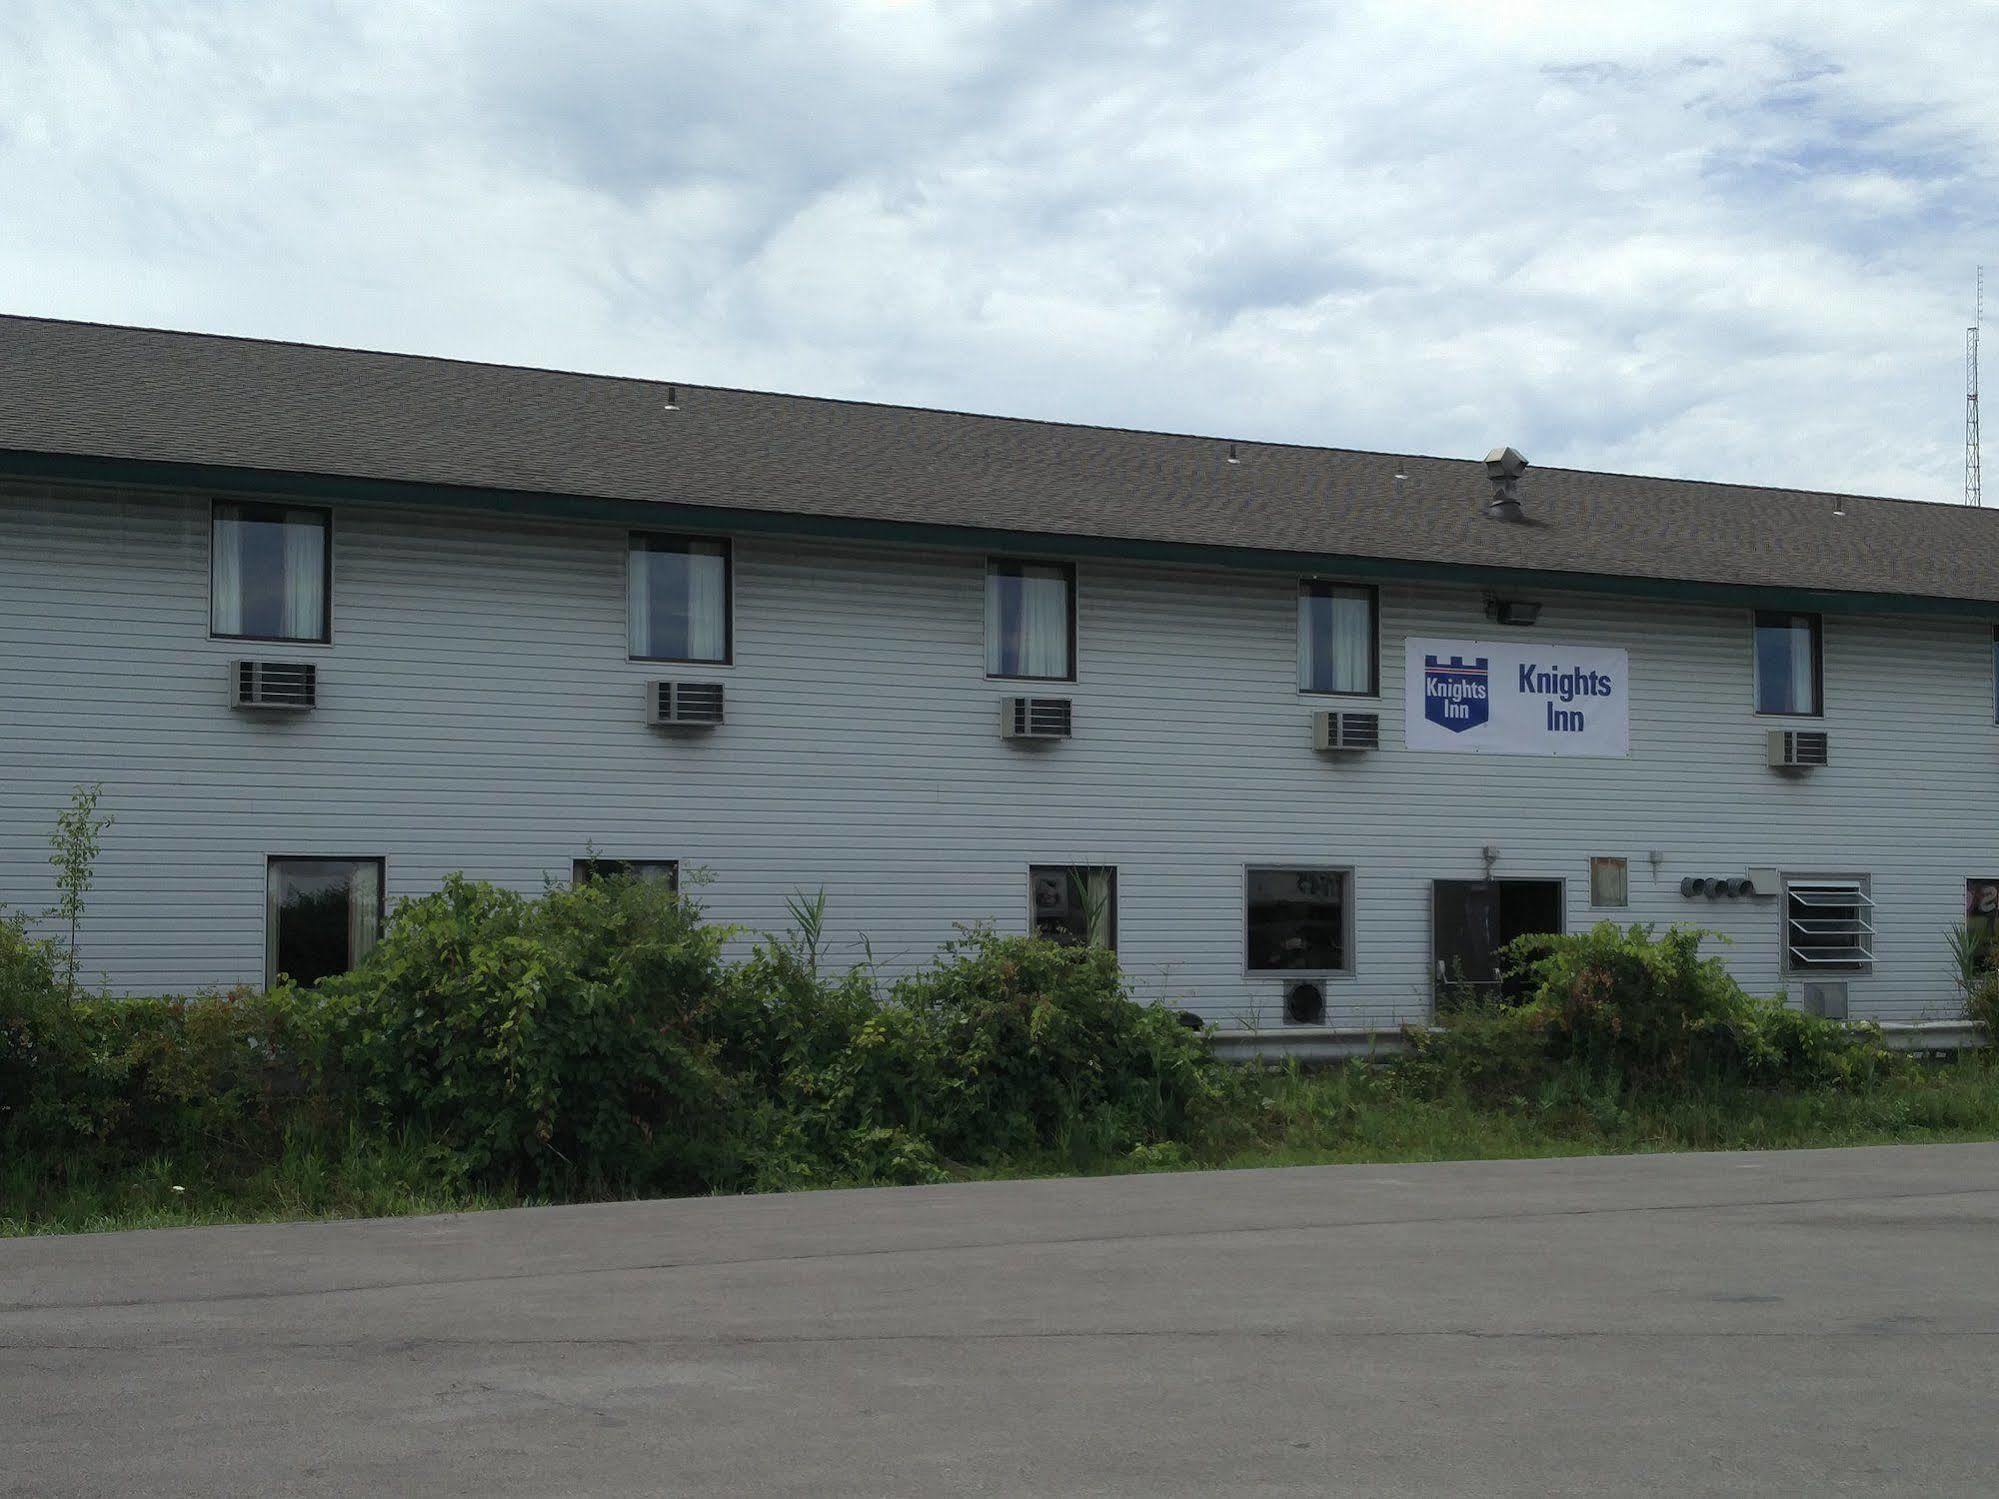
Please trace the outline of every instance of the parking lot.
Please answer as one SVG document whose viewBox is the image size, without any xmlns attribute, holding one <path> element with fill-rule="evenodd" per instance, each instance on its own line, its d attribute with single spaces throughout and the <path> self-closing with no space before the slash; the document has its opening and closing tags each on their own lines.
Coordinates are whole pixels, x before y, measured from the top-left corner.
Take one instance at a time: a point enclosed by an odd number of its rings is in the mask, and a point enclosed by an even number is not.
<svg viewBox="0 0 1999 1499">
<path fill-rule="evenodd" d="M 1999 1446 L 1999 1145 L 1909 1149 L 1291 1169 L 550 1208 L 458 1217 L 0 1241 L 0 1492 L 17 1494 L 1312 1493 L 1695 1491 L 1990 1493 Z"/>
</svg>

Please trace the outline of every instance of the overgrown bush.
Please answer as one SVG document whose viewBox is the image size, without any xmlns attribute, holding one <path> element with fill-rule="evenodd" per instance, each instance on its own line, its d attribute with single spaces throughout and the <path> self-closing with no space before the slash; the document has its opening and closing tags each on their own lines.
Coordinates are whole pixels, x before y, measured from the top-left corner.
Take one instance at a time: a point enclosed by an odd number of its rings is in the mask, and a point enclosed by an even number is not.
<svg viewBox="0 0 1999 1499">
<path fill-rule="evenodd" d="M 1691 932 L 1609 926 L 1516 949 L 1533 991 L 1517 1009 L 1466 1008 L 1389 1069 L 1352 1066 L 1331 1079 L 1231 1070 L 1171 1010 L 1134 1001 L 1110 952 L 971 930 L 930 966 L 887 985 L 868 967 L 823 973 L 818 925 L 728 961 L 729 929 L 705 923 L 693 901 L 646 880 L 612 877 L 529 897 L 460 878 L 393 911 L 378 946 L 356 970 L 310 989 L 159 999 L 67 999 L 58 945 L 0 921 L 0 1151 L 145 1175 L 196 1164 L 211 1182 L 229 1161 L 245 1178 L 298 1176 L 297 1201 L 321 1201 L 326 1171 L 393 1176 L 429 1202 L 453 1179 L 482 1200 L 934 1180 L 957 1170 L 1053 1163 L 1171 1167 L 1260 1143 L 1291 1145 L 1384 1131 L 1391 1146 L 1431 1115 L 1468 1121 L 1506 1110 L 1602 1133 L 1629 1129 L 1643 1098 L 1724 1101 L 1752 1088 L 1832 1091 L 1873 1081 L 1891 1065 L 1876 1037 L 1747 996 Z"/>
<path fill-rule="evenodd" d="M 1983 1030 L 1987 1046 L 1999 1044 L 1999 973 L 1987 971 L 1966 989 L 1966 1005 L 1968 1017 Z"/>
<path fill-rule="evenodd" d="M 1222 1096 L 1222 1072 L 1205 1043 L 1165 1007 L 1136 1004 L 1125 988 L 1114 953 L 977 930 L 945 948 L 938 965 L 898 983 L 895 996 L 935 1047 L 936 1068 L 920 1128 L 947 1156 L 974 1160 L 1023 1151 L 1048 1150 L 1072 1154 L 1122 1154 L 1138 1146 L 1192 1136 L 1209 1120 Z"/>
<path fill-rule="evenodd" d="M 870 970 L 862 967 L 830 980 L 817 974 L 811 944 L 768 940 L 728 975 L 737 997 L 727 1011 L 739 1028 L 727 1039 L 725 1057 L 742 1078 L 755 1110 L 745 1126 L 746 1185 L 759 1189 L 811 1186 L 839 1181 L 910 1182 L 940 1179 L 945 1173 L 938 1149 L 924 1129 L 941 1062 L 931 1038 L 905 1006 L 883 1003 Z"/>
<path fill-rule="evenodd" d="M 540 1184 L 639 1182 L 659 1189 L 692 1188 L 727 1179 L 735 1172 L 737 1089 L 717 1054 L 733 1023 L 716 1012 L 728 996 L 720 956 L 728 931 L 700 923 L 695 906 L 641 879 L 611 878 L 549 889 L 536 899 L 453 875 L 438 892 L 400 904 L 373 952 L 357 969 L 318 986 L 337 1086 L 350 1091 L 364 1117 L 428 1130 L 458 1150 L 479 1180 Z"/>
<path fill-rule="evenodd" d="M 1814 1017 L 1745 992 L 1718 958 L 1701 956 L 1702 930 L 1674 927 L 1661 936 L 1642 924 L 1623 929 L 1607 921 L 1579 934 L 1522 938 L 1508 949 L 1507 960 L 1532 981 L 1528 999 L 1515 1007 L 1473 1007 L 1447 1018 L 1437 1032 L 1415 1039 L 1417 1062 L 1478 1090 L 1519 1092 L 1543 1083 L 1552 1069 L 1574 1069 L 1636 1090 L 1711 1082 L 1815 1088 L 1865 1082 L 1893 1065 L 1875 1030 Z"/>
<path fill-rule="evenodd" d="M 19 922 L 0 922 L 0 1146 L 100 1153 L 129 1159 L 164 1150 L 195 1149 L 223 1154 L 253 1151 L 308 1105 L 311 1089 L 300 1070 L 313 1051 L 309 1023 L 283 994 L 267 996 L 246 991 L 189 998 L 69 999 L 59 945 L 27 938 Z"/>
<path fill-rule="evenodd" d="M 41 1128 L 39 1121 L 84 1064 L 82 1037 L 74 1033 L 74 1015 L 67 1009 L 52 945 L 30 935 L 24 918 L 0 912 L 0 1143 L 29 1128 Z"/>
<path fill-rule="evenodd" d="M 1111 954 L 977 932 L 948 947 L 937 965 L 882 992 L 865 966 L 830 979 L 818 972 L 816 932 L 766 942 L 739 964 L 721 959 L 730 930 L 702 923 L 696 904 L 653 883 L 612 877 L 527 898 L 455 877 L 437 893 L 400 906 L 375 952 L 355 971 L 320 985 L 332 1065 L 367 1117 L 428 1131 L 456 1147 L 480 1180 L 538 1187 L 680 1190 L 934 1179 L 948 1162 L 980 1164 L 1014 1152 L 1117 1153 L 1198 1130 L 1220 1094 L 1222 1067 L 1170 1012 L 1131 1000 Z"/>
</svg>

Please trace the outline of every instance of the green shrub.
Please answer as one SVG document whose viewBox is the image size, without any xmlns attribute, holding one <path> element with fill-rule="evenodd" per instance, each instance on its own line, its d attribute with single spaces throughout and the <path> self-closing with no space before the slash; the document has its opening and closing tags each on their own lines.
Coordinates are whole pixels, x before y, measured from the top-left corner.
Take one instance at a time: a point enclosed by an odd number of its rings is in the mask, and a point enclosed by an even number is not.
<svg viewBox="0 0 1999 1499">
<path fill-rule="evenodd" d="M 0 913 L 0 1143 L 16 1144 L 35 1137 L 46 1127 L 42 1116 L 71 1087 L 84 1066 L 84 1043 L 67 1005 L 53 945 L 29 935 L 25 918 Z"/>
<path fill-rule="evenodd" d="M 1508 949 L 1509 961 L 1532 981 L 1529 998 L 1515 1008 L 1473 1007 L 1446 1018 L 1436 1033 L 1415 1038 L 1417 1064 L 1481 1092 L 1523 1093 L 1544 1084 L 1553 1068 L 1615 1078 L 1622 1089 L 1646 1090 L 1698 1081 L 1815 1087 L 1847 1086 L 1878 1076 L 1893 1064 L 1876 1030 L 1813 1017 L 1745 992 L 1718 958 L 1700 956 L 1703 931 L 1678 926 L 1657 937 L 1648 925 L 1621 928 L 1605 921 L 1582 934 L 1523 938 Z"/>
<path fill-rule="evenodd" d="M 690 1188 L 730 1179 L 737 1171 L 736 1119 L 743 1105 L 720 1058 L 721 1037 L 740 1027 L 715 1012 L 728 998 L 720 957 L 728 930 L 702 924 L 696 906 L 653 882 L 630 878 L 597 879 L 573 888 L 552 886 L 537 900 L 453 875 L 439 891 L 399 905 L 374 951 L 356 970 L 321 983 L 334 1063 L 366 1117 L 430 1131 L 461 1152 L 468 1169 L 483 1181 Z"/>
<path fill-rule="evenodd" d="M 68 999 L 15 984 L 11 973 L 0 990 L 0 1137 L 10 1148 L 88 1152 L 125 1161 L 163 1150 L 199 1149 L 229 1156 L 256 1153 L 269 1145 L 288 1123 L 317 1106 L 317 1094 L 302 1075 L 302 1062 L 313 1050 L 303 1035 L 306 1020 L 280 995 L 266 996 L 247 991 L 193 997 Z"/>
<path fill-rule="evenodd" d="M 1224 1097 L 1224 1071 L 1203 1040 L 1165 1007 L 1139 1004 L 1130 997 L 1112 952 L 974 930 L 945 948 L 936 966 L 900 981 L 893 996 L 916 1020 L 936 1051 L 915 1126 L 948 1158 L 975 1161 L 1023 1151 L 1053 1151 L 1073 1156 L 1126 1154 L 1136 1146 L 1192 1136 L 1210 1120 Z"/>
<path fill-rule="evenodd" d="M 1983 1030 L 1987 1046 L 1999 1043 L 1999 974 L 1988 971 L 1976 979 L 1966 990 L 1966 1004 L 1968 1017 Z"/>
<path fill-rule="evenodd" d="M 815 944 L 766 941 L 728 975 L 736 997 L 724 1010 L 737 1028 L 725 1038 L 723 1055 L 756 1105 L 745 1145 L 749 1186 L 762 1189 L 819 1185 L 838 1181 L 905 1182 L 937 1180 L 944 1174 L 934 1145 L 920 1133 L 939 1064 L 931 1039 L 908 1008 L 881 999 L 869 970 L 858 968 L 835 980 L 817 975 Z"/>
</svg>

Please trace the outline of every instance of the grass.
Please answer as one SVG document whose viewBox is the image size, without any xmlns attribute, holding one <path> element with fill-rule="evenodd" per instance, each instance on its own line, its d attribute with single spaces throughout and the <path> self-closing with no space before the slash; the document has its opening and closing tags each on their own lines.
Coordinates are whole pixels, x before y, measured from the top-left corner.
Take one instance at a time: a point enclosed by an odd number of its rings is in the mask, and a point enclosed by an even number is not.
<svg viewBox="0 0 1999 1499">
<path fill-rule="evenodd" d="M 0 1162 L 0 1236 L 107 1231 L 209 1224 L 393 1216 L 468 1211 L 523 1205 L 523 1198 L 473 1188 L 454 1167 L 448 1151 L 413 1138 L 374 1139 L 300 1132 L 288 1135 L 274 1161 L 158 1157 L 134 1164 L 35 1153 L 21 1154 Z"/>
<path fill-rule="evenodd" d="M 1116 1157 L 1092 1156 L 1086 1149 L 961 1172 L 969 1180 L 1187 1169 L 1565 1156 L 1685 1150 L 1740 1150 L 1999 1140 L 1999 1071 L 1986 1054 L 1970 1054 L 1904 1071 L 1858 1092 L 1779 1092 L 1714 1087 L 1655 1097 L 1627 1097 L 1613 1087 L 1563 1076 L 1530 1095 L 1492 1102 L 1416 1084 L 1395 1069 L 1353 1064 L 1322 1071 L 1280 1070 L 1246 1079 L 1236 1104 L 1206 1142 L 1196 1147 L 1168 1142 Z M 457 1212 L 522 1205 L 525 1197 L 474 1188 L 462 1178 L 448 1149 L 417 1137 L 384 1139 L 299 1132 L 288 1136 L 274 1161 L 157 1159 L 134 1165 L 26 1154 L 0 1162 L 0 1235 L 81 1232 L 202 1224 Z"/>
</svg>

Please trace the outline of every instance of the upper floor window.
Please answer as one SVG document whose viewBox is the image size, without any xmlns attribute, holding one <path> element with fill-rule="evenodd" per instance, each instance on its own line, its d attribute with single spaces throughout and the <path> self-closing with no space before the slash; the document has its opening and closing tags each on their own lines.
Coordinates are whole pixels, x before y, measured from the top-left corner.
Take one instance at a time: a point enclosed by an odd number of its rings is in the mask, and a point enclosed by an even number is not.
<svg viewBox="0 0 1999 1499">
<path fill-rule="evenodd" d="M 258 640 L 325 642 L 328 638 L 329 547 L 330 515 L 326 510 L 267 503 L 217 502 L 213 507 L 211 545 L 211 631 L 215 636 Z"/>
<path fill-rule="evenodd" d="M 1369 695 L 1378 693 L 1378 660 L 1376 622 L 1377 593 L 1373 587 L 1305 581 L 1298 586 L 1298 685 L 1302 692 Z"/>
<path fill-rule="evenodd" d="M 633 534 L 630 539 L 628 570 L 629 654 L 636 659 L 684 662 L 728 663 L 731 658 L 731 554 L 728 540 Z"/>
<path fill-rule="evenodd" d="M 1821 715 L 1822 659 L 1821 617 L 1817 614 L 1757 611 L 1754 617 L 1756 712 L 1767 714 L 1815 716 Z"/>
<path fill-rule="evenodd" d="M 986 589 L 986 643 L 988 675 L 998 677 L 1071 680 L 1074 676 L 1075 648 L 1074 568 L 1068 564 L 1029 562 L 994 559 L 989 562 Z"/>
</svg>

